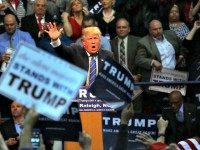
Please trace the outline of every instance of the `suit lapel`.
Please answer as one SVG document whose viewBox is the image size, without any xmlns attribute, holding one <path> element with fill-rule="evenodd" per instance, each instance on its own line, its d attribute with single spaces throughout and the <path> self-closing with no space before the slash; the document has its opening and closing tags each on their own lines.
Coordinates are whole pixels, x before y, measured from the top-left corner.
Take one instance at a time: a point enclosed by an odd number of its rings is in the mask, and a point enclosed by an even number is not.
<svg viewBox="0 0 200 150">
<path fill-rule="evenodd" d="M 30 24 L 34 27 L 32 28 L 37 30 L 34 32 L 38 33 L 39 31 L 39 29 L 36 17 L 35 18 L 35 14 L 33 14 L 31 18 L 29 19 L 31 19 L 30 22 Z"/>
<path fill-rule="evenodd" d="M 174 134 L 176 131 L 177 121 L 175 113 L 172 111 L 171 111 L 170 115 L 171 119 L 168 120 L 172 120 L 171 123 L 172 129 Z"/>
<path fill-rule="evenodd" d="M 102 68 L 105 57 L 102 51 L 103 50 L 100 50 L 98 56 L 98 73 L 101 68 Z"/>
<path fill-rule="evenodd" d="M 128 36 L 127 41 L 127 62 L 128 66 L 131 66 L 131 63 L 130 62 L 134 60 L 130 60 L 135 56 L 133 56 L 134 44 L 135 43 L 133 39 L 131 42 L 130 36 Z M 130 49 L 130 50 L 129 51 L 129 49 Z"/>
<path fill-rule="evenodd" d="M 184 104 L 183 107 L 184 105 L 183 111 L 184 109 L 184 117 L 186 125 L 186 126 L 189 130 L 190 128 L 191 124 L 190 126 L 192 117 L 193 113 L 192 115 L 190 111 Z"/>
<path fill-rule="evenodd" d="M 88 70 L 89 68 L 89 58 L 87 52 L 83 49 L 81 58 L 83 59 L 81 63 L 83 63 L 83 67 L 84 65 L 83 69 Z M 76 60 L 79 61 L 81 60 Z"/>
<path fill-rule="evenodd" d="M 118 43 L 118 38 L 115 38 L 113 41 L 113 50 L 115 57 L 117 60 L 118 62 L 119 58 L 119 54 Z"/>
</svg>

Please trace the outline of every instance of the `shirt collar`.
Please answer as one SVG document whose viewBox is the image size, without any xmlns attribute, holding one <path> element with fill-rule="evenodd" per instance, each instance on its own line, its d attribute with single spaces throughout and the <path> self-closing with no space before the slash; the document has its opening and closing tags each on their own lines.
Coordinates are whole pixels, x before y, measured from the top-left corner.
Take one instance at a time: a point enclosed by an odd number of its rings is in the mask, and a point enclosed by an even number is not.
<svg viewBox="0 0 200 150">
<path fill-rule="evenodd" d="M 46 18 L 45 17 L 45 15 L 40 18 L 42 19 Z M 39 16 L 35 15 L 36 19 L 38 19 L 38 17 Z"/>
<path fill-rule="evenodd" d="M 121 42 L 123 40 L 125 43 L 127 41 L 128 37 L 129 36 L 125 36 L 127 37 L 121 38 L 118 37 L 119 42 Z"/>
</svg>

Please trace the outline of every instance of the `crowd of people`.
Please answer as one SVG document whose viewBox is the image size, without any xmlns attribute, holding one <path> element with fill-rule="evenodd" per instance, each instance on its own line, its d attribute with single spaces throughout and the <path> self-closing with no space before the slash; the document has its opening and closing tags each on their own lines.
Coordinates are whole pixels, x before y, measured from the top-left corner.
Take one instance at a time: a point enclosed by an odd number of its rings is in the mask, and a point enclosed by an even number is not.
<svg viewBox="0 0 200 150">
<path fill-rule="evenodd" d="M 28 43 L 56 56 L 68 61 L 73 64 L 87 71 L 87 78 L 84 85 L 89 86 L 93 83 L 105 59 L 110 57 L 130 71 L 135 82 L 150 82 L 152 70 L 160 71 L 164 68 L 172 70 L 177 70 L 187 72 L 191 81 L 199 80 L 199 72 L 200 56 L 199 52 L 200 30 L 200 0 L 151 0 L 147 1 L 143 0 L 100 0 L 102 8 L 100 12 L 93 14 L 89 11 L 94 4 L 99 2 L 92 0 L 3 0 L 0 4 L 0 58 L 1 64 L 8 64 L 13 54 L 7 51 L 11 49 L 16 50 L 19 43 L 23 41 Z M 163 116 L 158 120 L 158 139 L 156 140 L 146 133 L 138 134 L 136 140 L 145 144 L 150 149 L 159 145 L 165 149 L 183 149 L 182 141 L 192 141 L 198 146 L 200 135 L 200 131 L 199 102 L 196 96 L 200 91 L 199 85 L 188 86 L 185 97 L 180 91 L 173 90 L 170 94 L 166 93 L 149 90 L 148 86 L 142 87 L 143 92 L 136 102 L 139 106 L 140 113 L 147 114 L 159 114 Z M 31 147 L 30 138 L 31 130 L 37 118 L 35 112 L 31 109 L 25 118 L 25 108 L 20 104 L 12 102 L 3 96 L 0 96 L 1 101 L 0 111 L 2 117 L 11 117 L 8 121 L 1 121 L 0 128 L 1 133 L 0 140 L 0 147 L 12 149 Z M 136 107 L 131 104 L 122 110 L 122 115 L 120 129 L 114 149 L 125 150 L 127 147 L 127 125 L 128 121 L 134 114 Z M 85 150 L 90 149 L 91 137 L 85 133 L 80 134 L 80 144 Z M 1 70 L 1 74 L 5 70 Z M 48 143 L 46 146 L 52 145 Z"/>
</svg>

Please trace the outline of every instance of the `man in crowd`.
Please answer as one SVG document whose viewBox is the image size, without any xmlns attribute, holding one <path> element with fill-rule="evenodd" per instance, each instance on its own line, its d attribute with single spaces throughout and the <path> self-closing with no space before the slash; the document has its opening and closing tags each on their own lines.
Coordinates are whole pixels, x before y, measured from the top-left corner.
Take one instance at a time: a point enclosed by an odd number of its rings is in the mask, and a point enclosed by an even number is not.
<svg viewBox="0 0 200 150">
<path fill-rule="evenodd" d="M 24 17 L 21 21 L 21 29 L 30 33 L 32 37 L 35 41 L 37 46 L 38 46 L 38 43 L 43 36 L 46 36 L 44 35 L 44 31 L 46 28 L 46 24 L 49 22 L 53 21 L 53 17 L 49 15 L 46 13 L 47 5 L 47 0 L 35 0 L 34 3 L 34 13 L 30 15 Z"/>
<path fill-rule="evenodd" d="M 6 143 L 10 150 L 18 150 L 19 140 L 19 136 L 22 130 L 22 124 L 24 120 L 24 118 L 25 108 L 20 104 L 14 101 L 11 104 L 10 110 L 12 115 L 12 117 L 11 119 L 6 121 L 0 125 L 0 131 Z"/>
<path fill-rule="evenodd" d="M 162 115 L 164 119 L 169 121 L 169 125 L 168 125 L 165 137 L 165 142 L 168 143 L 176 142 L 176 143 L 182 140 L 184 140 L 188 138 L 191 138 L 195 136 L 199 137 L 200 135 L 199 113 L 197 110 L 197 107 L 193 104 L 184 103 L 184 100 L 181 93 L 178 91 L 172 91 L 169 95 L 169 101 L 172 107 L 164 109 L 163 113 Z"/>
<path fill-rule="evenodd" d="M 126 66 L 134 76 L 135 73 L 133 72 L 136 72 L 134 66 L 135 66 L 134 62 L 137 49 L 137 43 L 139 39 L 140 38 L 132 35 L 129 35 L 130 31 L 130 29 L 129 22 L 124 18 L 120 18 L 119 20 L 118 18 L 116 25 L 116 29 L 117 37 L 112 40 L 111 41 L 111 46 L 114 56 L 116 60 L 117 61 L 122 65 Z"/>
<path fill-rule="evenodd" d="M 10 58 L 10 54 L 6 53 L 5 53 L 7 48 L 13 48 L 14 50 L 16 49 L 18 45 L 21 41 L 26 42 L 32 45 L 35 45 L 35 43 L 34 41 L 28 32 L 24 32 L 17 28 L 18 25 L 16 16 L 13 14 L 6 14 L 4 18 L 4 26 L 6 31 L 4 33 L 0 34 L 0 42 L 1 40 L 0 47 L 0 51 L 1 55 L 0 55 L 2 63 L 4 61 L 8 61 Z"/>
<path fill-rule="evenodd" d="M 17 47 L 21 41 L 28 43 L 34 46 L 35 46 L 35 42 L 34 41 L 28 32 L 24 32 L 17 28 L 18 24 L 17 21 L 17 17 L 13 14 L 6 14 L 4 17 L 4 21 L 5 33 L 4 31 L 1 35 L 0 33 L 0 59 L 1 65 L 4 61 L 6 63 L 10 60 L 11 56 L 11 54 L 6 52 L 8 48 L 13 48 L 11 49 L 16 50 Z M 9 111 L 8 112 L 8 107 L 10 103 L 5 97 L 1 96 L 0 95 L 1 100 L 0 111 L 1 109 L 2 117 L 8 117 Z M 6 66 L 4 70 L 2 67 L 2 73 L 6 68 Z"/>
<path fill-rule="evenodd" d="M 182 46 L 181 42 L 174 32 L 169 30 L 163 31 L 162 23 L 158 20 L 152 20 L 149 25 L 149 34 L 139 40 L 138 44 L 137 53 L 135 59 L 135 64 L 138 69 L 138 71 L 141 75 L 141 80 L 144 81 L 148 82 L 150 81 L 151 73 L 153 69 L 160 71 L 164 68 L 170 69 L 174 70 L 177 66 L 178 65 L 184 62 L 185 57 L 186 53 L 186 49 Z M 163 99 L 168 96 L 164 93 L 151 91 L 146 87 L 143 96 L 143 112 L 148 113 L 161 113 L 162 111 L 162 105 L 165 105 L 165 101 Z"/>
<path fill-rule="evenodd" d="M 142 76 L 142 81 L 150 81 L 150 77 L 152 68 L 154 68 L 157 70 L 161 70 L 162 68 L 175 69 L 177 65 L 178 65 L 183 62 L 184 59 L 186 54 L 186 49 L 182 46 L 181 42 L 173 31 L 168 30 L 164 31 L 161 22 L 158 20 L 152 20 L 149 25 L 149 34 L 139 40 L 138 45 L 137 52 L 135 60 L 136 66 L 138 67 L 140 72 Z"/>
<path fill-rule="evenodd" d="M 98 27 L 88 27 L 83 29 L 82 32 L 82 41 L 83 47 L 79 45 L 66 46 L 62 44 L 61 43 L 59 37 L 61 33 L 62 30 L 58 30 L 55 23 L 49 23 L 48 27 L 48 31 L 46 31 L 49 35 L 52 41 L 52 46 L 56 48 L 55 49 L 59 56 L 66 60 L 67 60 L 79 67 L 87 71 L 88 71 L 88 75 L 86 83 L 86 85 L 90 85 L 94 82 L 94 78 L 95 78 L 97 74 L 99 69 L 102 67 L 104 59 L 106 59 L 107 56 L 112 57 L 112 53 L 108 51 L 101 50 L 100 47 L 101 39 L 100 41 L 101 33 Z M 95 68 L 91 67 L 95 65 Z"/>
</svg>

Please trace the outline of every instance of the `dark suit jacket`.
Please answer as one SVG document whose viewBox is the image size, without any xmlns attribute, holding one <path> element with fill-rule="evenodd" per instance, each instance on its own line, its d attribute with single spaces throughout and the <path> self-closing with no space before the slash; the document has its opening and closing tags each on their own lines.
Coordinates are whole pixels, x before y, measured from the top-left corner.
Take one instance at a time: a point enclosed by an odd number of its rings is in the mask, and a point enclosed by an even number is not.
<svg viewBox="0 0 200 150">
<path fill-rule="evenodd" d="M 35 41 L 37 46 L 38 46 L 38 41 L 39 43 L 40 38 L 38 38 L 39 29 L 36 17 L 35 18 L 35 14 L 32 14 L 27 16 L 26 15 L 23 19 L 22 17 L 21 24 L 21 30 L 29 32 L 32 37 Z M 52 16 L 48 15 L 50 14 L 45 14 L 45 22 L 52 22 L 53 20 Z"/>
<path fill-rule="evenodd" d="M 88 71 L 89 65 L 89 58 L 86 52 L 82 46 L 73 44 L 75 45 L 70 46 L 60 45 L 60 46 L 55 48 L 55 50 L 60 57 L 66 60 L 83 69 L 87 71 Z M 114 57 L 113 56 L 112 52 L 104 50 L 100 50 L 98 53 L 98 69 L 102 68 L 103 62 L 108 56 L 110 57 Z"/>
<path fill-rule="evenodd" d="M 11 119 L 6 121 L 0 125 L 0 130 L 2 135 L 5 141 L 6 140 L 7 140 L 12 137 L 16 136 L 17 132 L 16 133 L 15 125 L 13 119 Z M 18 148 L 18 143 L 17 145 L 11 146 L 10 145 L 9 150 L 17 150 Z"/>
<path fill-rule="evenodd" d="M 157 60 L 157 61 L 161 62 L 161 57 L 154 40 L 150 35 L 148 35 L 139 40 L 138 44 L 137 53 L 135 59 L 136 66 L 139 68 L 140 73 L 142 76 L 142 81 L 149 81 L 150 79 L 151 72 L 152 68 L 151 63 L 153 59 Z M 181 42 L 173 31 L 167 30 L 168 31 L 164 31 L 164 35 L 167 40 L 171 43 L 175 50 L 175 55 L 177 56 L 181 55 L 185 56 L 187 51 L 182 45 Z"/>
<path fill-rule="evenodd" d="M 194 136 L 200 136 L 199 133 L 200 133 L 199 116 L 199 112 L 197 111 L 197 107 L 193 104 L 188 104 L 184 103 L 183 105 L 184 117 L 184 122 L 179 124 L 183 125 L 182 131 L 177 131 L 178 126 L 179 122 L 177 121 L 175 112 L 170 108 L 168 108 L 164 110 L 162 116 L 164 117 L 162 118 L 169 121 L 169 123 L 166 132 L 166 138 L 165 136 L 166 143 L 169 143 L 176 142 L 190 138 Z M 186 137 L 187 136 L 189 137 Z"/>
<path fill-rule="evenodd" d="M 135 65 L 135 57 L 137 49 L 137 45 L 138 41 L 140 38 L 135 36 L 129 35 L 128 34 L 127 49 L 127 53 L 128 59 L 127 57 L 128 67 L 129 71 L 134 74 L 135 72 L 136 74 Z M 117 62 L 119 62 L 119 55 L 118 42 L 118 38 L 113 38 L 115 39 L 111 40 L 111 50 L 113 51 L 114 57 Z"/>
</svg>

